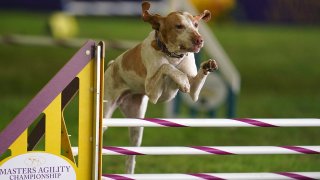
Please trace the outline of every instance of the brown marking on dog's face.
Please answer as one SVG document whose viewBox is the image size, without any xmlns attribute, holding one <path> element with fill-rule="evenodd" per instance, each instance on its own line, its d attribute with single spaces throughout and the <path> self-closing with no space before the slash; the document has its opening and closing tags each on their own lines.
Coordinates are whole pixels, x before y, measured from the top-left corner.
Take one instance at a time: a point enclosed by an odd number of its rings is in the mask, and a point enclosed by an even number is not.
<svg viewBox="0 0 320 180">
<path fill-rule="evenodd" d="M 145 78 L 147 73 L 145 66 L 142 61 L 141 52 L 141 44 L 138 45 L 132 49 L 129 50 L 123 55 L 122 64 L 121 63 L 123 70 L 129 71 L 133 71 L 139 76 L 143 78 Z"/>
<path fill-rule="evenodd" d="M 161 37 L 164 43 L 170 43 L 175 42 L 177 37 L 179 34 L 179 33 L 176 29 L 178 28 L 175 26 L 182 24 L 182 20 L 180 16 L 183 14 L 180 12 L 172 12 L 166 17 L 162 20 L 160 29 L 159 29 Z"/>
<path fill-rule="evenodd" d="M 211 17 L 210 11 L 206 10 L 199 15 L 194 16 L 187 12 L 173 12 L 169 14 L 165 17 L 163 17 L 157 14 L 153 15 L 148 12 L 151 3 L 145 2 L 142 5 L 142 14 L 143 20 L 150 23 L 155 30 L 159 31 L 160 40 L 164 42 L 170 52 L 199 52 L 203 45 L 203 39 L 198 30 L 198 25 L 200 20 L 208 21 Z"/>
</svg>

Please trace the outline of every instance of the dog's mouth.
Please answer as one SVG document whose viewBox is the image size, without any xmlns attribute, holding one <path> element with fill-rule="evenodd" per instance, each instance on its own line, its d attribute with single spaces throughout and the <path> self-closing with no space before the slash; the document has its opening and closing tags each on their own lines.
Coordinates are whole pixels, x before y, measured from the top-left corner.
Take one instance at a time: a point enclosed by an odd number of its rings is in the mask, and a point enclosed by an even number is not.
<svg viewBox="0 0 320 180">
<path fill-rule="evenodd" d="M 188 47 L 188 48 L 183 45 L 181 45 L 179 46 L 181 51 L 183 51 L 197 53 L 200 51 L 203 46 L 203 44 L 198 44 L 200 45 L 193 45 L 190 47 Z"/>
<path fill-rule="evenodd" d="M 199 45 L 194 45 L 192 49 L 193 52 L 198 53 L 201 49 L 203 46 L 203 44 Z"/>
</svg>

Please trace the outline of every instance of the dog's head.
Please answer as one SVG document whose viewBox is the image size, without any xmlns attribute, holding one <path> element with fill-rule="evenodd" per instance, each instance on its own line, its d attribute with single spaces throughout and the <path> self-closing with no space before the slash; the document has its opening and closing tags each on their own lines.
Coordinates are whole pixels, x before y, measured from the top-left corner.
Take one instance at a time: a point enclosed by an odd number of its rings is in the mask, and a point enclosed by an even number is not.
<svg viewBox="0 0 320 180">
<path fill-rule="evenodd" d="M 173 12 L 164 17 L 158 14 L 150 14 L 148 10 L 150 9 L 150 2 L 142 2 L 142 17 L 144 21 L 150 23 L 153 29 L 159 32 L 159 36 L 160 40 L 164 43 L 170 52 L 180 53 L 193 52 L 199 52 L 202 47 L 204 42 L 202 37 L 198 31 L 199 20 L 209 21 L 211 19 L 211 15 L 210 11 L 206 10 L 199 15 L 194 16 L 187 12 Z"/>
</svg>

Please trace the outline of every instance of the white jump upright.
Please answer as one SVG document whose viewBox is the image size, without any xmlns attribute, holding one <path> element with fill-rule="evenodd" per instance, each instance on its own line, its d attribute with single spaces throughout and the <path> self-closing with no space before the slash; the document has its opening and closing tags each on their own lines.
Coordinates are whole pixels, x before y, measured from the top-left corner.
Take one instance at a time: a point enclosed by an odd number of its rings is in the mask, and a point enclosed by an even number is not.
<svg viewBox="0 0 320 180">
<path fill-rule="evenodd" d="M 259 154 L 263 155 L 272 154 L 320 154 L 320 146 L 302 146 L 297 145 L 293 146 L 208 146 L 156 147 L 128 147 L 104 146 L 102 150 L 102 155 L 255 155 Z M 186 127 L 249 127 L 272 128 L 291 127 L 320 127 L 320 119 L 316 118 L 276 119 L 251 119 L 247 118 L 229 119 L 169 119 L 147 118 L 140 119 L 124 118 L 103 119 L 103 126 L 112 127 L 177 127 L 181 128 Z M 254 172 L 250 173 L 198 173 L 164 174 L 104 174 L 101 179 L 126 180 L 130 180 L 134 179 L 143 180 L 174 180 L 181 179 L 185 180 L 198 179 L 222 180 L 226 179 L 249 180 L 263 179 L 267 180 L 276 179 L 294 179 L 303 180 L 320 179 L 320 172 L 272 172 L 268 173 L 264 172 Z M 77 153 L 77 148 L 73 148 L 73 152 Z"/>
</svg>

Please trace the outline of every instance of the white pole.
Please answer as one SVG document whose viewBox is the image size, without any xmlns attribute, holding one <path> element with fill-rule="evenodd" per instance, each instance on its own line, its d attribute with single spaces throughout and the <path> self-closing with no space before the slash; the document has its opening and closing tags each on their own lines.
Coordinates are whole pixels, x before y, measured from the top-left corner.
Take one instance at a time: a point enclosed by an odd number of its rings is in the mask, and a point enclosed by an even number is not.
<svg viewBox="0 0 320 180">
<path fill-rule="evenodd" d="M 250 155 L 265 154 L 263 155 L 272 154 L 320 154 L 320 146 L 191 146 L 187 147 L 183 146 L 159 147 L 154 146 L 152 147 L 125 147 L 105 146 L 102 150 L 102 155 Z M 78 155 L 78 147 L 72 147 L 72 151 L 75 157 Z"/>
<path fill-rule="evenodd" d="M 265 154 L 263 155 L 272 154 L 320 154 L 320 146 L 201 146 L 179 147 L 120 147 L 108 146 L 103 148 L 102 153 L 104 155 L 250 155 Z"/>
<path fill-rule="evenodd" d="M 92 169 L 93 173 L 92 175 L 94 180 L 99 180 L 100 178 L 98 177 L 99 171 L 99 154 L 100 134 L 100 107 L 100 97 L 101 93 L 100 90 L 101 86 L 100 82 L 101 82 L 100 78 L 101 72 L 101 53 L 102 47 L 99 45 L 97 45 L 95 51 L 96 49 L 95 56 L 95 85 L 94 90 L 95 88 L 94 99 L 95 103 L 94 106 L 95 116 L 93 133 L 94 131 L 93 150 L 93 164 Z"/>
<path fill-rule="evenodd" d="M 217 179 L 240 180 L 255 180 L 259 179 L 270 180 L 277 180 L 300 179 L 320 179 L 320 172 L 282 172 L 280 173 L 210 173 L 188 174 L 109 174 L 103 175 L 102 179 L 104 180 L 115 179 L 129 179 L 127 178 L 138 180 L 164 180 L 162 179 L 169 180 L 184 180 L 207 179 Z"/>
</svg>

